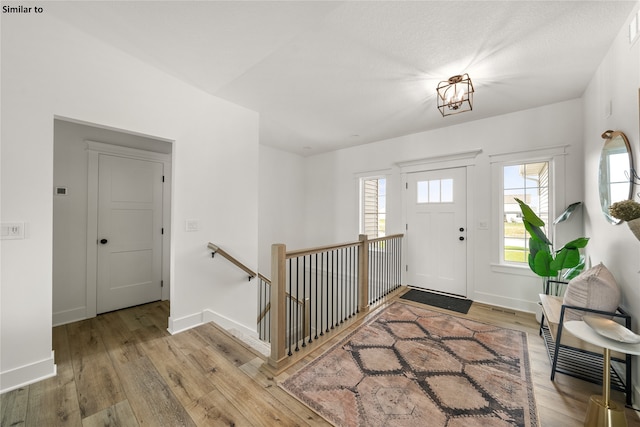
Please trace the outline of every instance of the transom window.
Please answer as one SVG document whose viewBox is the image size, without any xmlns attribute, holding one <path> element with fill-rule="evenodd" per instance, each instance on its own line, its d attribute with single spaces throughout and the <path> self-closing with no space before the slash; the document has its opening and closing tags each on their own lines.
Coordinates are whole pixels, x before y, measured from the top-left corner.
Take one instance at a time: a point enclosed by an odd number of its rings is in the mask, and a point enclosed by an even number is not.
<svg viewBox="0 0 640 427">
<path fill-rule="evenodd" d="M 449 203 L 453 202 L 453 179 L 441 179 L 422 181 L 417 181 L 417 203 Z"/>
<path fill-rule="evenodd" d="M 513 164 L 503 166 L 503 222 L 503 261 L 515 263 L 527 263 L 529 251 L 529 237 L 523 223 L 520 207 L 515 200 L 516 197 L 529 205 L 536 214 L 547 224 L 549 216 L 549 162 L 544 162 Z"/>
</svg>

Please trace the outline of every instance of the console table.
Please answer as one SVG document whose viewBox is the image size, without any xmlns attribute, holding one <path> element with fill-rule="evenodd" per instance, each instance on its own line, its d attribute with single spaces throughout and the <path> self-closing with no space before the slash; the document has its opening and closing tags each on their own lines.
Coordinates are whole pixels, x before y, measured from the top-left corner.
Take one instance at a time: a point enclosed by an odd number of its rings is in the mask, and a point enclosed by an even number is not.
<svg viewBox="0 0 640 427">
<path fill-rule="evenodd" d="M 610 396 L 610 353 L 612 350 L 631 355 L 640 355 L 640 343 L 634 344 L 621 342 L 607 338 L 599 334 L 583 321 L 568 321 L 564 323 L 564 328 L 573 335 L 578 338 L 592 344 L 603 348 L 603 391 L 601 396 L 595 395 L 590 397 L 585 423 L 585 427 L 626 427 L 627 423 L 622 404 L 611 401 Z"/>
</svg>

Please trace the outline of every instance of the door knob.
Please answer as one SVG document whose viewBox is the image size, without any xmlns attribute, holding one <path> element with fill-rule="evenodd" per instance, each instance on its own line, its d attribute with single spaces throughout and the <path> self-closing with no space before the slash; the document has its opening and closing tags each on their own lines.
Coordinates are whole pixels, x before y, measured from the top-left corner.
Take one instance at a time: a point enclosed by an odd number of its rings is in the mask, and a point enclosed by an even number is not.
<svg viewBox="0 0 640 427">
<path fill-rule="evenodd" d="M 461 226 L 459 229 L 460 232 L 463 232 L 464 230 L 463 226 L 462 228 Z"/>
<path fill-rule="evenodd" d="M 107 243 L 108 241 L 108 240 L 103 238 L 103 239 L 100 240 L 100 244 L 104 244 L 103 245 Z"/>
<path fill-rule="evenodd" d="M 460 241 L 464 241 L 466 239 L 462 236 L 460 236 L 459 239 Z"/>
</svg>

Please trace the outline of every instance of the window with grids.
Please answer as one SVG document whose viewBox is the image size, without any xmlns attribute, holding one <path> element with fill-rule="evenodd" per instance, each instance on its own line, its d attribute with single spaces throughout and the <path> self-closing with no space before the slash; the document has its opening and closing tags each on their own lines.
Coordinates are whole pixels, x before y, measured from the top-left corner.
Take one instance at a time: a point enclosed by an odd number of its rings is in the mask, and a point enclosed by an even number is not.
<svg viewBox="0 0 640 427">
<path fill-rule="evenodd" d="M 385 237 L 386 215 L 386 178 L 362 178 L 361 183 L 361 233 L 365 234 L 370 238 Z"/>
<path fill-rule="evenodd" d="M 509 263 L 528 263 L 529 245 L 529 236 L 524 226 L 520 208 L 515 198 L 522 200 L 548 225 L 550 202 L 549 169 L 549 162 L 543 162 L 512 164 L 503 166 L 503 173 L 502 222 L 503 226 L 502 233 L 503 240 L 502 251 L 502 261 Z"/>
</svg>

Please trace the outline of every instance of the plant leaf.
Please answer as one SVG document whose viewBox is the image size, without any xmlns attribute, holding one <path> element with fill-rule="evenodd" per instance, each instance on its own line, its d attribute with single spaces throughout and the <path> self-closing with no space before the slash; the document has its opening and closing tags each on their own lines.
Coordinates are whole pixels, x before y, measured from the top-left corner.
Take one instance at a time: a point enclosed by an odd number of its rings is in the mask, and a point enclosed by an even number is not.
<svg viewBox="0 0 640 427">
<path fill-rule="evenodd" d="M 550 253 L 546 251 L 538 251 L 535 255 L 533 262 L 533 267 L 532 269 L 537 275 L 545 277 L 556 277 L 559 272 L 551 267 L 551 263 L 553 259 Z"/>
<path fill-rule="evenodd" d="M 571 268 L 577 266 L 580 262 L 581 257 L 578 249 L 574 248 L 569 248 L 565 246 L 559 251 L 557 253 L 554 260 L 551 263 L 551 268 L 558 271 L 562 270 L 566 268 Z"/>
<path fill-rule="evenodd" d="M 539 218 L 528 205 L 518 198 L 514 198 L 519 205 L 523 215 L 525 221 L 527 221 L 533 225 L 540 227 L 545 225 L 544 221 Z"/>
<path fill-rule="evenodd" d="M 578 276 L 583 270 L 585 265 L 585 261 L 584 257 L 581 256 L 579 264 L 574 267 L 567 270 L 565 272 L 562 277 L 564 280 L 569 281 L 574 278 Z"/>
<path fill-rule="evenodd" d="M 542 229 L 538 226 L 532 224 L 525 220 L 523 222 L 526 230 L 527 230 L 532 238 L 547 245 L 551 245 L 550 241 L 547 237 Z"/>
<path fill-rule="evenodd" d="M 589 238 L 583 237 L 576 239 L 565 244 L 564 247 L 566 248 L 570 248 L 574 249 L 583 248 L 588 244 Z"/>
</svg>

